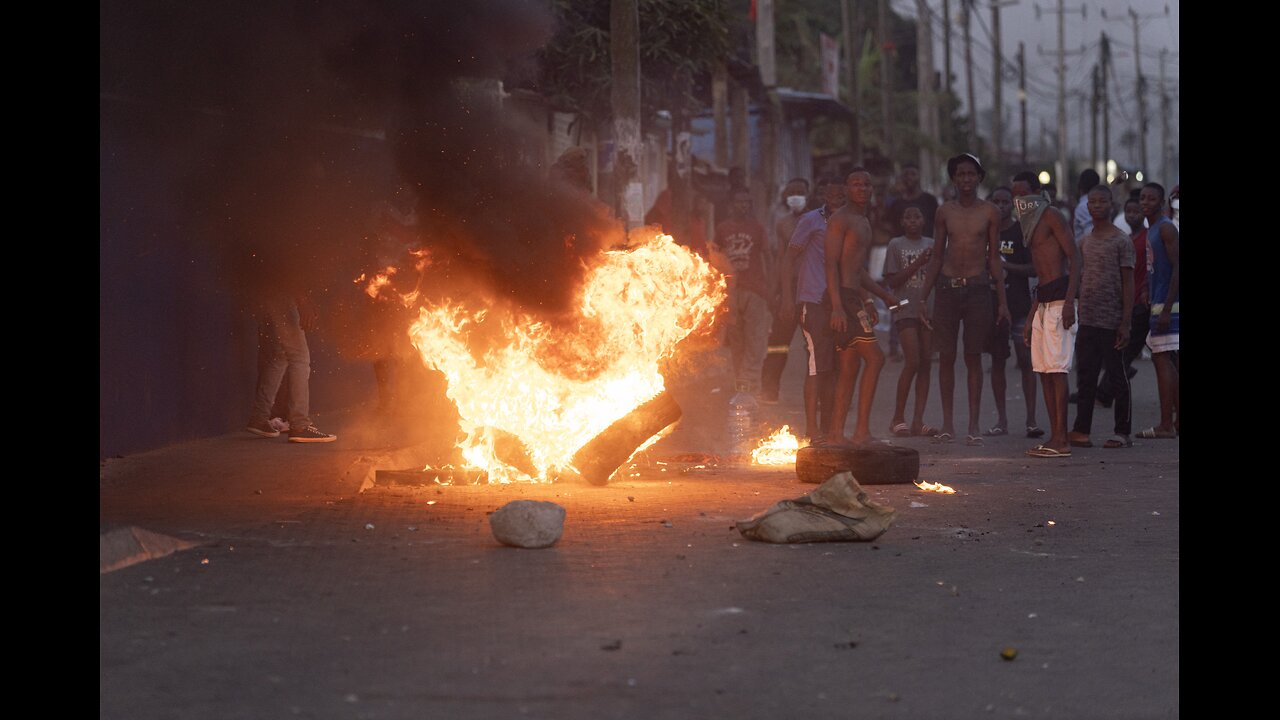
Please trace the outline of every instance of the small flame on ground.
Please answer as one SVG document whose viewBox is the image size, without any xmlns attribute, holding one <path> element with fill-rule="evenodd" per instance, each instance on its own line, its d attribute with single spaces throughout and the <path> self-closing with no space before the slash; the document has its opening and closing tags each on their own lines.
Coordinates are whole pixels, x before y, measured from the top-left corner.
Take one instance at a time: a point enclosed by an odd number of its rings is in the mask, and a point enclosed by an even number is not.
<svg viewBox="0 0 1280 720">
<path fill-rule="evenodd" d="M 759 465 L 785 465 L 794 464 L 796 460 L 796 454 L 801 445 L 799 439 L 790 432 L 789 425 L 784 426 L 760 442 L 758 447 L 751 452 L 752 464 Z"/>
<path fill-rule="evenodd" d="M 949 486 L 938 483 L 933 483 L 927 481 L 914 483 L 920 490 L 944 494 L 955 494 L 955 490 Z"/>
</svg>

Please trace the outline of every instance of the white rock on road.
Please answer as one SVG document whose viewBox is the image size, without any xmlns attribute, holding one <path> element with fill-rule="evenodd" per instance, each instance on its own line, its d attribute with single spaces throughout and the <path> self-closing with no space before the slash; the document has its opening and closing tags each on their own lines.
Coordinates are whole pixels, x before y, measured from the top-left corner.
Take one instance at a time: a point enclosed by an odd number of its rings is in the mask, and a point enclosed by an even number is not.
<svg viewBox="0 0 1280 720">
<path fill-rule="evenodd" d="M 498 541 L 509 546 L 528 548 L 543 548 L 553 546 L 562 535 L 565 512 L 563 507 L 553 502 L 525 500 L 517 500 L 508 503 L 497 510 L 490 517 L 490 524 L 493 534 Z"/>
</svg>

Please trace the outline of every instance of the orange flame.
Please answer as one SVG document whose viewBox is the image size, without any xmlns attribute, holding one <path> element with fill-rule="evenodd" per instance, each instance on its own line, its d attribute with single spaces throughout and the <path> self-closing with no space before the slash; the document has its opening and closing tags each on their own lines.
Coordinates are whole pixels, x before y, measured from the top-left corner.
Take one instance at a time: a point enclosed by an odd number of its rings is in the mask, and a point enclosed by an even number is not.
<svg viewBox="0 0 1280 720">
<path fill-rule="evenodd" d="M 924 491 L 946 494 L 955 494 L 955 490 L 949 486 L 938 483 L 933 483 L 926 481 L 913 483 L 920 489 Z"/>
<path fill-rule="evenodd" d="M 578 303 L 579 315 L 573 327 L 558 331 L 522 312 L 499 306 L 475 309 L 453 302 L 421 308 L 409 334 L 425 363 L 443 373 L 448 382 L 447 396 L 456 404 L 466 437 L 458 446 L 469 464 L 488 473 L 489 482 L 550 481 L 559 469 L 570 469 L 573 454 L 611 424 L 665 388 L 659 365 L 687 335 L 709 326 L 725 294 L 725 279 L 699 256 L 674 243 L 670 235 L 659 234 L 627 250 L 607 250 L 591 262 Z M 504 461 L 490 428 L 518 437 L 535 473 L 525 472 Z M 502 338 L 481 351 L 479 338 Z"/>
<path fill-rule="evenodd" d="M 759 465 L 787 465 L 795 463 L 797 451 L 801 446 L 799 439 L 789 431 L 789 424 L 784 426 L 766 438 L 760 441 L 759 446 L 751 451 L 752 464 Z"/>
<path fill-rule="evenodd" d="M 375 274 L 366 286 L 365 291 L 370 298 L 377 299 L 381 291 L 390 284 L 392 276 L 397 272 L 397 268 L 393 266 L 387 266 L 384 271 Z M 365 276 L 362 274 L 357 280 L 359 283 Z"/>
</svg>

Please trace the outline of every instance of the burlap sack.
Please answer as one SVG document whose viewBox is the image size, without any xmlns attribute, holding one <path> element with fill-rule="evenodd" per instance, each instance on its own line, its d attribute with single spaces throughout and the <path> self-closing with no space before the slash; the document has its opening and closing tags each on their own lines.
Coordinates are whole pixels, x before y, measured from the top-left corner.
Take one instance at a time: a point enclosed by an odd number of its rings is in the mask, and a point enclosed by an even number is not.
<svg viewBox="0 0 1280 720">
<path fill-rule="evenodd" d="M 795 543 L 841 541 L 866 541 L 876 539 L 889 528 L 896 517 L 894 508 L 872 502 L 848 471 L 835 474 L 809 494 L 793 499 L 783 500 L 748 520 L 739 521 L 736 525 L 741 534 L 748 539 L 776 543 Z"/>
</svg>

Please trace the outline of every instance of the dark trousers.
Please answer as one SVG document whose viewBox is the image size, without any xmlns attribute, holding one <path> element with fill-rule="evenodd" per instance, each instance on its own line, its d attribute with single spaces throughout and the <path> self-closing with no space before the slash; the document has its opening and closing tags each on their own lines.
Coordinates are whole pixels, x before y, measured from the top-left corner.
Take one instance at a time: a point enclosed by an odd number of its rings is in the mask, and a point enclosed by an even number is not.
<svg viewBox="0 0 1280 720">
<path fill-rule="evenodd" d="M 794 315 L 785 320 L 779 318 L 779 314 L 774 314 L 768 342 L 768 349 L 761 376 L 761 395 L 769 400 L 778 399 L 781 377 L 788 360 L 790 346 L 798 326 Z"/>
<path fill-rule="evenodd" d="M 1122 352 L 1114 347 L 1116 330 L 1081 325 L 1076 336 L 1075 349 L 1078 395 L 1077 412 L 1073 432 L 1090 434 L 1099 374 L 1104 368 L 1112 379 L 1111 389 L 1114 399 L 1115 434 L 1127 436 L 1131 434 L 1131 401 L 1130 384 L 1122 363 Z"/>
<path fill-rule="evenodd" d="M 1131 333 L 1128 345 L 1121 351 L 1122 363 L 1126 377 L 1130 377 L 1132 364 L 1141 353 L 1145 345 L 1150 326 L 1150 307 L 1145 305 L 1135 305 L 1131 317 Z M 1096 399 L 1109 406 L 1113 400 L 1112 388 L 1114 381 L 1109 372 L 1104 372 L 1097 390 Z"/>
</svg>

